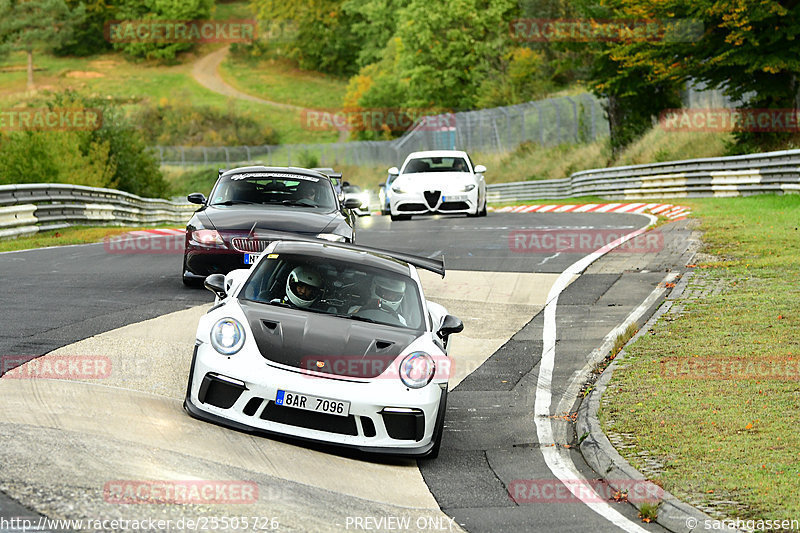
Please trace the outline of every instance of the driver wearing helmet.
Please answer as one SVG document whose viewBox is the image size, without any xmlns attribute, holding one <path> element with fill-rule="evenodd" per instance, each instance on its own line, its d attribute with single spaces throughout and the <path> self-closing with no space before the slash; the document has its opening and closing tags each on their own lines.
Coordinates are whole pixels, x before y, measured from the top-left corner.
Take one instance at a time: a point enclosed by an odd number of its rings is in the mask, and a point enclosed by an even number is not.
<svg viewBox="0 0 800 533">
<path fill-rule="evenodd" d="M 371 300 L 363 306 L 354 308 L 350 310 L 350 314 L 356 314 L 362 310 L 377 309 L 385 312 L 397 318 L 402 325 L 406 327 L 407 323 L 404 317 L 400 314 L 400 308 L 406 289 L 406 283 L 402 280 L 380 276 L 375 276 L 371 285 Z"/>
<path fill-rule="evenodd" d="M 307 308 L 318 302 L 322 294 L 324 286 L 322 277 L 318 271 L 311 267 L 305 266 L 296 266 L 290 273 L 286 282 L 286 294 L 284 298 L 276 301 L 280 303 L 287 303 L 299 308 Z"/>
</svg>

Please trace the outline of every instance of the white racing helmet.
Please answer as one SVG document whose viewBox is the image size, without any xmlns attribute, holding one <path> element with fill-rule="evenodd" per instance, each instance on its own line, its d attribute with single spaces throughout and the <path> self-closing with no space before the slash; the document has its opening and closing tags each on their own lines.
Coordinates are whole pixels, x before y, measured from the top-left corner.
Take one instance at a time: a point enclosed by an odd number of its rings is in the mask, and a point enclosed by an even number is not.
<svg viewBox="0 0 800 533">
<path fill-rule="evenodd" d="M 373 279 L 372 288 L 372 296 L 380 301 L 380 307 L 388 307 L 396 312 L 399 308 L 406 289 L 406 283 L 399 279 L 377 276 Z"/>
<path fill-rule="evenodd" d="M 310 306 L 320 297 L 323 287 L 323 283 L 321 275 L 315 269 L 305 266 L 298 266 L 291 271 L 287 279 L 286 286 L 286 294 L 291 303 L 298 307 L 304 308 Z"/>
</svg>

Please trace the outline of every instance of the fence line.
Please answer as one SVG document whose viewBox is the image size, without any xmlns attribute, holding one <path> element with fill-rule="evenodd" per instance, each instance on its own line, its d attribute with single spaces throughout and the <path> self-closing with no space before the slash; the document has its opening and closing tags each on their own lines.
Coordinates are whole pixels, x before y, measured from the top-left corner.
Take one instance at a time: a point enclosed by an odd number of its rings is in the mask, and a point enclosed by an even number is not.
<svg viewBox="0 0 800 533">
<path fill-rule="evenodd" d="M 358 141 L 331 143 L 223 147 L 198 147 L 160 146 L 154 147 L 163 166 L 186 166 L 259 164 L 281 166 L 332 166 L 346 164 L 393 164 L 398 165 L 413 151 L 456 148 L 474 152 L 500 152 L 512 150 L 525 141 L 546 145 L 566 143 L 586 143 L 609 135 L 609 130 L 601 100 L 588 93 L 553 98 L 504 107 L 423 117 L 400 138 L 388 141 Z M 455 123 L 451 127 L 432 128 L 425 125 Z"/>
</svg>

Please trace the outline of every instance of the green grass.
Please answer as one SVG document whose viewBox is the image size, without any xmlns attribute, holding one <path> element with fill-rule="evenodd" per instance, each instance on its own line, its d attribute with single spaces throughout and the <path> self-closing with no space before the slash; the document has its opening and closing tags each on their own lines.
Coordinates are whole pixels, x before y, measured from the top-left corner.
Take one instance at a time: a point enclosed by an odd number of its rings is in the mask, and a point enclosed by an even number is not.
<svg viewBox="0 0 800 533">
<path fill-rule="evenodd" d="M 136 230 L 150 229 L 154 227 L 104 227 L 74 226 L 69 228 L 51 231 L 41 232 L 34 235 L 7 240 L 0 240 L 0 252 L 22 250 L 55 246 L 103 242 L 104 238 Z M 159 227 L 175 227 L 175 224 L 168 226 L 156 226 Z"/>
<path fill-rule="evenodd" d="M 638 453 L 645 451 L 665 465 L 662 473 L 654 477 L 663 487 L 688 502 L 710 505 L 731 517 L 763 519 L 797 518 L 800 514 L 797 488 L 800 484 L 800 336 L 800 195 L 776 196 L 768 195 L 744 198 L 680 200 L 701 220 L 706 252 L 713 257 L 698 265 L 698 273 L 728 290 L 687 304 L 683 314 L 666 315 L 651 331 L 627 349 L 626 365 L 615 373 L 605 395 L 600 418 L 606 431 L 634 434 L 633 448 L 619 450 L 635 467 L 646 467 Z M 759 364 L 775 373 L 771 378 L 761 379 L 740 372 L 735 379 L 715 379 L 712 364 L 740 358 L 744 364 Z M 704 369 L 677 376 L 669 370 L 691 364 Z"/>
<path fill-rule="evenodd" d="M 125 59 L 121 54 L 111 53 L 86 58 L 56 57 L 41 53 L 35 55 L 35 67 L 43 69 L 35 72 L 34 79 L 39 93 L 32 95 L 26 91 L 25 55 L 21 53 L 11 54 L 0 62 L 0 105 L 5 108 L 23 105 L 41 98 L 48 91 L 54 92 L 71 89 L 83 94 L 104 97 L 128 109 L 146 101 L 151 103 L 188 102 L 197 106 L 208 106 L 224 109 L 234 109 L 258 117 L 277 132 L 281 143 L 304 143 L 335 141 L 338 135 L 334 132 L 313 131 L 306 128 L 298 111 L 275 108 L 265 104 L 228 98 L 208 90 L 197 83 L 191 76 L 191 70 L 194 59 L 212 50 L 212 45 L 204 45 L 194 54 L 187 54 L 181 57 L 182 63 L 177 65 L 165 65 L 154 62 L 136 62 Z"/>
<path fill-rule="evenodd" d="M 288 61 L 270 58 L 260 59 L 229 55 L 220 67 L 220 73 L 228 83 L 243 92 L 264 99 L 314 109 L 341 109 L 347 86 L 347 80 L 324 75 L 317 72 L 310 72 L 299 69 Z"/>
</svg>

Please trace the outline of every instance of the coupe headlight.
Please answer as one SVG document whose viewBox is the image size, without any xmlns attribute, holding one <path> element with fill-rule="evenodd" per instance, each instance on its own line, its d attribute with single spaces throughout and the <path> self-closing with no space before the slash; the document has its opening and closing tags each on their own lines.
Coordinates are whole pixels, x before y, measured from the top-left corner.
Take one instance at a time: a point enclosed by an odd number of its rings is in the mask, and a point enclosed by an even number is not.
<svg viewBox="0 0 800 533">
<path fill-rule="evenodd" d="M 467 184 L 460 189 L 461 192 L 468 192 L 472 191 L 475 187 L 475 185 L 473 184 Z"/>
<path fill-rule="evenodd" d="M 224 242 L 217 230 L 211 230 L 203 229 L 201 230 L 196 230 L 192 232 L 191 236 L 193 241 L 206 245 L 224 245 Z"/>
<path fill-rule="evenodd" d="M 346 238 L 340 235 L 329 233 L 321 233 L 316 236 L 317 238 L 333 242 L 346 242 Z"/>
<path fill-rule="evenodd" d="M 432 357 L 426 353 L 422 352 L 414 352 L 404 358 L 400 366 L 400 377 L 403 383 L 408 387 L 414 389 L 418 389 L 424 387 L 433 379 L 435 372 L 435 363 Z"/>
<path fill-rule="evenodd" d="M 222 318 L 213 326 L 210 336 L 211 343 L 215 350 L 224 355 L 229 356 L 238 352 L 242 347 L 245 341 L 245 334 L 244 329 L 240 322 L 232 318 Z"/>
</svg>

